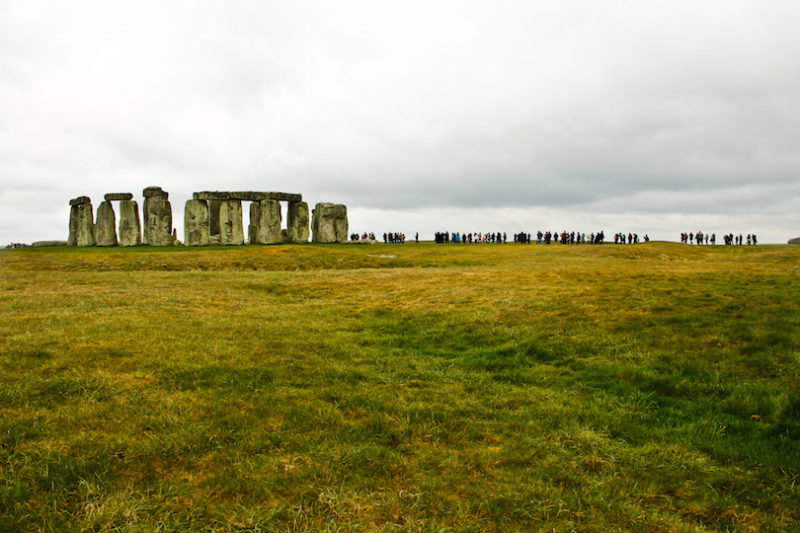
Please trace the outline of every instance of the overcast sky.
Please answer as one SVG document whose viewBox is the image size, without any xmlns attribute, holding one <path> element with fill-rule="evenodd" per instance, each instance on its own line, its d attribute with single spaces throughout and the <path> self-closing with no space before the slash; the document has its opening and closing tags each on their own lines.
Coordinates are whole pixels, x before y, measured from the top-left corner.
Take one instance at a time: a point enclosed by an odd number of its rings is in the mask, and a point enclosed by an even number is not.
<svg viewBox="0 0 800 533">
<path fill-rule="evenodd" d="M 67 238 L 70 197 L 89 195 L 96 209 L 105 192 L 133 192 L 140 202 L 143 187 L 157 184 L 170 193 L 176 229 L 183 236 L 183 204 L 195 190 L 270 190 L 301 193 L 310 204 L 326 200 L 348 205 L 351 231 L 402 231 L 430 238 L 435 230 L 467 231 L 568 230 L 650 233 L 651 238 L 677 240 L 679 231 L 757 233 L 762 242 L 784 242 L 800 233 L 800 3 L 793 1 L 464 1 L 159 1 L 113 2 L 0 0 L 0 244 Z"/>
</svg>

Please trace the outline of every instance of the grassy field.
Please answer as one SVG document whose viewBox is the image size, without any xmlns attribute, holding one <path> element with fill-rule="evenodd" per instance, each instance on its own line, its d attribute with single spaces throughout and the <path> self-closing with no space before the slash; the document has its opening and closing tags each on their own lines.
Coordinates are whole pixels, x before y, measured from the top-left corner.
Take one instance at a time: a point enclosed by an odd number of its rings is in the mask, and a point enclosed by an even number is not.
<svg viewBox="0 0 800 533">
<path fill-rule="evenodd" d="M 0 531 L 452 531 L 799 531 L 800 515 L 800 246 L 706 247 L 653 243 L 631 246 L 441 245 L 287 246 L 198 249 L 27 249 L 0 251 Z"/>
</svg>

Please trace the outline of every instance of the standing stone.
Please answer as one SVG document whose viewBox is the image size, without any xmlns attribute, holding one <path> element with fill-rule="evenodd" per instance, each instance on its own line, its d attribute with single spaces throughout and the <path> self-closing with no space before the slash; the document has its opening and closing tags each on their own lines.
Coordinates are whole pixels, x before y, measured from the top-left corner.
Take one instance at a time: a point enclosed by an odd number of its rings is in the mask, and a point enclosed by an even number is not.
<svg viewBox="0 0 800 533">
<path fill-rule="evenodd" d="M 346 206 L 342 205 L 338 205 L 336 208 L 336 215 L 334 219 L 334 229 L 336 237 L 336 242 L 342 243 L 346 242 L 349 238 L 348 232 L 349 226 L 347 217 Z"/>
<path fill-rule="evenodd" d="M 329 203 L 325 203 L 318 203 L 312 213 L 312 241 L 316 243 L 342 243 L 347 241 L 348 226 L 346 205 Z"/>
<path fill-rule="evenodd" d="M 281 222 L 282 218 L 281 214 L 280 203 L 275 200 L 252 201 L 250 208 L 249 242 L 252 244 L 269 244 L 281 242 Z"/>
<path fill-rule="evenodd" d="M 122 246 L 136 246 L 142 244 L 141 226 L 137 201 L 131 200 L 122 200 L 119 205 L 120 214 L 119 227 L 119 244 Z"/>
<path fill-rule="evenodd" d="M 287 228 L 283 236 L 285 242 L 298 243 L 308 242 L 309 234 L 309 216 L 307 203 L 300 201 L 295 202 L 289 202 L 287 213 Z"/>
<path fill-rule="evenodd" d="M 184 214 L 184 225 L 185 235 L 184 244 L 187 246 L 207 246 L 209 243 L 209 207 L 207 202 L 203 200 L 195 200 L 191 199 L 186 202 Z"/>
<path fill-rule="evenodd" d="M 79 206 L 75 205 L 70 205 L 69 232 L 68 239 L 67 241 L 69 246 L 77 246 L 78 218 Z"/>
<path fill-rule="evenodd" d="M 94 220 L 93 217 L 93 211 L 91 203 L 84 203 L 77 206 L 77 215 L 76 238 L 76 245 L 81 247 L 86 246 L 93 246 L 96 244 Z"/>
<path fill-rule="evenodd" d="M 148 229 L 151 225 L 149 221 L 149 214 L 151 210 L 149 205 L 151 201 L 164 201 L 168 200 L 168 193 L 164 191 L 159 187 L 155 186 L 144 188 L 143 193 L 144 198 L 143 209 L 143 220 L 144 226 L 143 243 L 158 246 L 164 246 L 169 244 L 156 244 L 149 241 L 150 236 L 148 233 Z M 170 214 L 170 234 L 171 232 L 171 212 Z M 160 242 L 164 242 L 163 238 Z"/>
<path fill-rule="evenodd" d="M 795 238 L 788 240 L 788 244 L 796 245 L 800 245 L 800 237 L 796 238 Z"/>
<path fill-rule="evenodd" d="M 96 242 L 97 246 L 113 246 L 117 245 L 116 218 L 111 202 L 107 200 L 101 203 L 98 207 L 95 229 L 96 231 Z"/>
<path fill-rule="evenodd" d="M 91 202 L 90 198 L 86 196 L 81 196 L 69 200 L 70 211 L 68 245 L 73 246 L 77 246 L 78 236 L 78 230 L 81 210 L 80 206 L 84 204 L 90 204 Z"/>
<path fill-rule="evenodd" d="M 224 245 L 239 245 L 244 244 L 244 238 L 242 218 L 242 205 L 240 200 L 223 200 L 220 204 L 219 216 L 220 234 L 220 242 Z"/>
<path fill-rule="evenodd" d="M 172 228 L 172 214 L 171 205 L 168 200 L 157 197 L 145 198 L 145 217 L 144 239 L 146 243 L 152 246 L 171 246 L 174 242 Z"/>
</svg>

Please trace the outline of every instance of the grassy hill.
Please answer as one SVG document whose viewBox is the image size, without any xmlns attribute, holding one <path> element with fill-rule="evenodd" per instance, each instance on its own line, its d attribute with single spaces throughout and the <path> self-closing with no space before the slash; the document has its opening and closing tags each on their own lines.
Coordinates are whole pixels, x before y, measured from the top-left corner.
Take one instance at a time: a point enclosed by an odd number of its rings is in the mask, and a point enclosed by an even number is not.
<svg viewBox="0 0 800 533">
<path fill-rule="evenodd" d="M 800 520 L 800 247 L 701 247 L 661 243 L 630 246 L 425 245 L 243 247 L 223 249 L 29 249 L 0 251 L 0 531 L 656 531 L 798 531 Z"/>
</svg>

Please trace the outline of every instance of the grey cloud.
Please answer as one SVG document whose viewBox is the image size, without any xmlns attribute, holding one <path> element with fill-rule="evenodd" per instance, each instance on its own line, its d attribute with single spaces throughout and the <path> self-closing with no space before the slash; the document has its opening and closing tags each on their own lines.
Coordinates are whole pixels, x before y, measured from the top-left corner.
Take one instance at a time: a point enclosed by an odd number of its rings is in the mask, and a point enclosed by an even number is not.
<svg viewBox="0 0 800 533">
<path fill-rule="evenodd" d="M 231 6 L 210 2 L 73 3 L 34 1 L 0 6 L 0 194 L 4 211 L 18 209 L 9 191 L 43 198 L 48 205 L 15 215 L 12 220 L 28 220 L 24 228 L 0 227 L 0 241 L 54 238 L 29 231 L 33 220 L 55 216 L 71 196 L 161 184 L 178 199 L 200 189 L 276 189 L 411 217 L 420 208 L 563 210 L 566 219 L 588 209 L 634 223 L 645 211 L 669 224 L 676 213 L 726 216 L 739 209 L 758 209 L 785 217 L 787 234 L 799 233 L 788 225 L 800 206 L 796 192 L 800 167 L 800 116 L 796 112 L 800 90 L 800 36 L 794 27 L 800 8 L 793 2 L 754 3 L 740 0 L 724 2 L 601 4 L 587 1 L 554 4 L 463 2 L 385 4 L 372 2 L 244 2 Z"/>
</svg>

